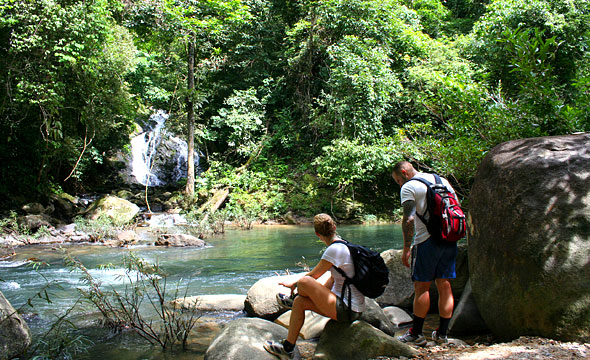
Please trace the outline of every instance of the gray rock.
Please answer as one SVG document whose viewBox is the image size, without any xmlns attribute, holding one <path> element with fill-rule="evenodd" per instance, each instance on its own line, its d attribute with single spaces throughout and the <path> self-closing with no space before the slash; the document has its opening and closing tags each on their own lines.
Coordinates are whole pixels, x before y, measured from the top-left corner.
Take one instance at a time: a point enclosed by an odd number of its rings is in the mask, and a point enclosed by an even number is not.
<svg viewBox="0 0 590 360">
<path fill-rule="evenodd" d="M 305 320 L 303 326 L 300 331 L 299 337 L 303 339 L 311 339 L 320 337 L 320 336 L 323 331 L 325 326 L 330 319 L 330 318 L 320 315 L 310 310 L 305 310 Z M 290 320 L 291 311 L 288 311 L 275 320 L 275 324 L 276 323 L 283 326 L 288 329 Z"/>
<path fill-rule="evenodd" d="M 274 320 L 286 311 L 279 307 L 276 301 L 276 294 L 280 292 L 286 294 L 291 291 L 278 283 L 283 282 L 289 282 L 296 281 L 304 275 L 303 273 L 289 275 L 268 277 L 259 280 L 248 290 L 245 302 L 245 309 L 248 315 L 254 317 L 259 317 L 270 320 Z M 329 277 L 329 272 L 326 272 L 318 281 L 325 282 Z"/>
<path fill-rule="evenodd" d="M 286 338 L 287 334 L 287 330 L 283 327 L 272 322 L 257 318 L 242 318 L 230 322 L 223 328 L 220 334 L 216 337 L 208 348 L 205 355 L 205 360 L 277 360 L 275 356 L 267 352 L 263 347 L 264 341 L 271 340 L 277 341 Z"/>
<path fill-rule="evenodd" d="M 71 223 L 71 224 L 64 225 L 56 229 L 59 233 L 60 234 L 66 236 L 75 235 L 76 228 L 76 224 L 75 223 Z"/>
<path fill-rule="evenodd" d="M 118 241 L 120 241 L 123 245 L 127 245 L 134 244 L 137 242 L 138 236 L 133 230 L 125 230 L 117 233 L 116 237 Z"/>
<path fill-rule="evenodd" d="M 383 294 L 375 300 L 382 306 L 411 307 L 413 303 L 414 287 L 412 282 L 410 269 L 404 267 L 401 261 L 402 250 L 388 250 L 381 253 L 381 255 L 390 272 L 389 275 L 389 282 Z"/>
<path fill-rule="evenodd" d="M 395 329 L 392 323 L 378 304 L 375 300 L 366 297 L 365 302 L 366 308 L 361 315 L 360 320 L 364 321 L 368 323 L 387 334 L 391 336 L 395 335 Z"/>
<path fill-rule="evenodd" d="M 164 246 L 183 247 L 187 246 L 200 247 L 204 247 L 206 244 L 206 242 L 194 236 L 185 234 L 160 234 L 155 242 L 155 246 Z"/>
<path fill-rule="evenodd" d="M 56 210 L 57 214 L 62 217 L 71 218 L 76 215 L 77 211 L 78 199 L 66 193 L 62 193 L 52 197 L 51 201 Z"/>
<path fill-rule="evenodd" d="M 290 211 L 283 216 L 283 218 L 286 224 L 291 224 L 289 225 L 297 224 L 297 220 L 295 219 L 294 214 Z"/>
<path fill-rule="evenodd" d="M 244 302 L 246 298 L 246 295 L 224 294 L 220 294 L 216 295 L 203 295 L 180 298 L 172 301 L 182 308 L 195 308 L 202 311 L 240 311 L 244 310 Z"/>
<path fill-rule="evenodd" d="M 398 307 L 393 306 L 389 306 L 384 308 L 383 309 L 384 314 L 388 317 L 389 321 L 394 325 L 392 326 L 398 327 L 406 325 L 412 323 L 413 319 L 406 311 Z"/>
<path fill-rule="evenodd" d="M 400 357 L 412 358 L 418 354 L 416 350 L 379 330 L 363 321 L 356 321 L 352 323 L 341 323 L 331 320 L 326 326 L 321 336 L 314 355 L 313 359 L 332 359 L 361 360 L 376 358 L 377 356 Z"/>
<path fill-rule="evenodd" d="M 25 244 L 25 241 L 17 237 L 10 234 L 5 234 L 4 236 L 0 236 L 0 244 L 5 245 L 9 247 L 13 247 L 20 246 Z"/>
<path fill-rule="evenodd" d="M 24 352 L 31 343 L 31 334 L 27 324 L 11 305 L 0 291 L 0 359 L 11 359 Z"/>
<path fill-rule="evenodd" d="M 364 321 L 391 336 L 395 335 L 395 329 L 389 318 L 373 299 L 366 298 L 366 306 L 360 318 L 360 320 Z M 311 311 L 306 311 L 306 317 L 303 327 L 300 332 L 300 337 L 304 339 L 309 339 L 319 337 L 323 330 L 326 324 L 331 319 L 317 314 Z M 280 316 L 275 322 L 288 328 L 289 324 L 290 310 Z"/>
<path fill-rule="evenodd" d="M 539 336 L 563 340 L 590 342 L 590 267 L 588 261 L 590 250 L 590 155 L 590 134 L 524 139 L 504 143 L 493 148 L 483 160 L 478 170 L 469 200 L 468 226 L 469 230 L 469 267 L 473 294 L 486 324 L 495 335 L 502 338 L 516 338 L 522 335 Z"/>
<path fill-rule="evenodd" d="M 117 191 L 117 197 L 127 200 L 129 200 L 133 198 L 135 194 L 128 190 L 124 189 Z"/>
<path fill-rule="evenodd" d="M 483 333 L 489 331 L 483 320 L 475 302 L 469 280 L 466 286 L 460 300 L 454 310 L 452 318 L 449 325 L 449 330 L 454 334 L 474 334 Z"/>
<path fill-rule="evenodd" d="M 19 218 L 18 221 L 20 225 L 34 232 L 40 229 L 41 227 L 52 228 L 53 226 L 52 224 L 56 222 L 52 217 L 46 214 L 37 214 L 33 215 L 27 215 Z"/>
<path fill-rule="evenodd" d="M 28 214 L 32 214 L 36 215 L 45 213 L 45 208 L 42 204 L 38 203 L 29 203 L 24 205 L 21 209 Z"/>
</svg>

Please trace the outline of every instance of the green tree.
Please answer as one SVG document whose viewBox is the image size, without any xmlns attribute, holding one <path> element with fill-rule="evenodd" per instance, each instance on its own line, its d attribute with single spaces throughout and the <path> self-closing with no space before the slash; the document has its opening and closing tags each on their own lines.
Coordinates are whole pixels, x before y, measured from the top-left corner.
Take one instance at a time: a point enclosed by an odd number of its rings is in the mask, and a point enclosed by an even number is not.
<svg viewBox="0 0 590 360">
<path fill-rule="evenodd" d="M 190 0 L 163 0 L 157 2 L 155 6 L 148 9 L 154 19 L 153 23 L 158 26 L 154 29 L 149 30 L 150 41 L 158 52 L 170 48 L 178 53 L 180 58 L 184 58 L 187 70 L 181 73 L 178 67 L 173 68 L 178 78 L 186 78 L 186 88 L 177 82 L 176 86 L 181 88 L 180 94 L 184 95 L 185 101 L 187 143 L 189 147 L 186 194 L 192 196 L 194 192 L 194 179 L 195 119 L 195 107 L 200 108 L 213 91 L 206 79 L 218 70 L 226 60 L 226 45 L 229 41 L 235 28 L 249 17 L 247 9 L 240 1 L 234 0 L 202 1 Z M 140 25 L 139 30 L 145 30 Z"/>
<path fill-rule="evenodd" d="M 135 49 L 128 31 L 116 23 L 113 16 L 120 6 L 118 1 L 27 1 L 7 0 L 0 5 L 0 115 L 0 156 L 2 179 L 0 193 L 14 192 L 24 194 L 30 193 L 32 188 L 42 194 L 50 188 L 64 186 L 73 189 L 92 178 L 107 153 L 114 148 L 120 148 L 126 142 L 135 109 L 135 103 L 128 90 L 124 77 L 134 67 Z"/>
</svg>

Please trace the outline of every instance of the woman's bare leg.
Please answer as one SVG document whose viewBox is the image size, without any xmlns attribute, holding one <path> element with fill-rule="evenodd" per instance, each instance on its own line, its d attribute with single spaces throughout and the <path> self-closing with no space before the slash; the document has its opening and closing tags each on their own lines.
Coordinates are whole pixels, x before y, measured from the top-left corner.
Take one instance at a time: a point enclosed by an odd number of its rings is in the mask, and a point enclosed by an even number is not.
<svg viewBox="0 0 590 360">
<path fill-rule="evenodd" d="M 319 314 L 330 318 L 336 320 L 336 295 L 315 279 L 309 276 L 305 276 L 298 281 L 298 296 L 295 298 L 291 312 L 287 340 L 289 343 L 294 344 L 304 323 L 306 310 L 311 310 Z"/>
</svg>

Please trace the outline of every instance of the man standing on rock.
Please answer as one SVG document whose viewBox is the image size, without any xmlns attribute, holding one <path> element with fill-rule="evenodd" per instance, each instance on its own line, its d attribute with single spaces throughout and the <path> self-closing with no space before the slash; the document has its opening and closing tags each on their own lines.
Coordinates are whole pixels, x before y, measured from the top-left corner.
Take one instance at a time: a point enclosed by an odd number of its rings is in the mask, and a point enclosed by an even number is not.
<svg viewBox="0 0 590 360">
<path fill-rule="evenodd" d="M 411 256 L 411 270 L 415 293 L 413 305 L 413 326 L 402 336 L 397 339 L 403 342 L 423 346 L 427 343 L 423 333 L 423 325 L 430 306 L 430 297 L 429 288 L 434 279 L 439 295 L 438 305 L 440 320 L 440 327 L 432 333 L 433 340 L 444 343 L 448 342 L 447 337 L 448 326 L 453 312 L 454 302 L 450 280 L 456 277 L 455 269 L 457 250 L 457 243 L 443 243 L 432 238 L 424 224 L 417 214 L 426 214 L 427 207 L 426 200 L 427 186 L 420 181 L 409 181 L 414 178 L 421 178 L 431 183 L 435 183 L 434 175 L 416 171 L 412 164 L 406 161 L 401 161 L 394 166 L 392 176 L 401 188 L 400 194 L 403 211 L 402 227 L 404 243 L 402 258 L 403 266 L 410 267 L 410 254 Z M 444 185 L 455 195 L 454 190 L 446 179 L 441 178 Z"/>
</svg>

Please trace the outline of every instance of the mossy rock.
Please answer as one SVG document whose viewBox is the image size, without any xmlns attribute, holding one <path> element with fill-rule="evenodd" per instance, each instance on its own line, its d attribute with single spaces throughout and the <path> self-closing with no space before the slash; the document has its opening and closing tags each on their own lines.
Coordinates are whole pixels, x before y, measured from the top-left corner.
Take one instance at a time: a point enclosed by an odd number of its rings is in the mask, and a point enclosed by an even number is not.
<svg viewBox="0 0 590 360">
<path fill-rule="evenodd" d="M 126 224 L 131 222 L 140 211 L 139 207 L 127 200 L 112 196 L 106 196 L 93 203 L 87 213 L 87 217 L 93 220 L 105 217 L 109 218 L 114 224 Z"/>
</svg>

